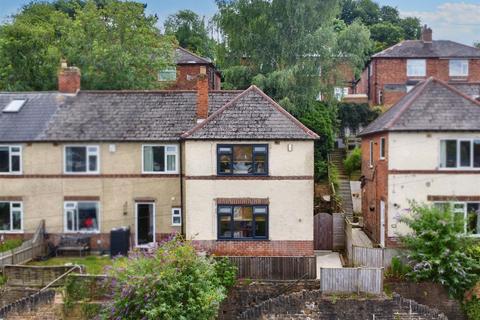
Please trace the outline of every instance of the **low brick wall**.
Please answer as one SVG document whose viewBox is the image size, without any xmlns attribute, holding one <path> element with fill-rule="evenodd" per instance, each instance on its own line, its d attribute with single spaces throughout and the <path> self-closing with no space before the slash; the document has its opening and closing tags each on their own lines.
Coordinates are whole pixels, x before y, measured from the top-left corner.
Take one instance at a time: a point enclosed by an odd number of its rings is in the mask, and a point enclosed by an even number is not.
<svg viewBox="0 0 480 320">
<path fill-rule="evenodd" d="M 403 281 L 399 281 L 385 280 L 385 284 L 393 291 L 401 295 L 402 297 L 414 300 L 419 303 L 437 309 L 445 314 L 450 319 L 461 320 L 465 320 L 467 319 L 463 311 L 460 303 L 456 300 L 450 298 L 446 289 L 439 284 L 427 282 L 416 283 Z"/>
<path fill-rule="evenodd" d="M 288 240 L 268 241 L 228 241 L 206 240 L 192 240 L 195 247 L 213 254 L 223 256 L 310 256 L 314 255 L 313 241 L 292 241 Z"/>
<path fill-rule="evenodd" d="M 13 265 L 5 265 L 2 272 L 7 279 L 7 286 L 14 287 L 14 286 L 21 287 L 43 287 L 56 279 L 74 267 L 75 266 L 35 266 Z M 65 279 L 61 279 L 53 285 L 57 287 L 63 285 Z M 74 271 L 80 272 L 82 271 L 81 266 Z"/>
</svg>

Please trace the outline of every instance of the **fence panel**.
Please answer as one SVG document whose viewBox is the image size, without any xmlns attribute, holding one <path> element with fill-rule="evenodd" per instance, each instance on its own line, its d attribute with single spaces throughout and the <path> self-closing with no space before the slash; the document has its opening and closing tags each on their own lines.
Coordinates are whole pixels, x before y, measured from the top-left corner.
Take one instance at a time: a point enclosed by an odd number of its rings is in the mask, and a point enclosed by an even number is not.
<svg viewBox="0 0 480 320">
<path fill-rule="evenodd" d="M 381 294 L 383 291 L 383 268 L 321 268 L 320 273 L 320 288 L 322 292 L 329 293 L 362 293 Z"/>
<path fill-rule="evenodd" d="M 345 218 L 343 213 L 333 213 L 333 250 L 343 250 L 345 246 Z"/>
<path fill-rule="evenodd" d="M 383 248 L 371 248 L 352 246 L 352 252 L 353 250 L 352 257 L 353 265 L 356 266 L 371 267 L 376 268 L 380 268 L 384 267 L 383 256 L 384 252 Z"/>
<path fill-rule="evenodd" d="M 44 253 L 45 244 L 44 239 L 44 220 L 42 220 L 37 228 L 34 235 L 32 239 L 25 241 L 18 247 L 8 251 L 0 253 L 0 267 L 7 265 L 23 264 L 27 262 Z"/>
<path fill-rule="evenodd" d="M 316 257 L 252 257 L 237 256 L 228 258 L 238 269 L 237 277 L 240 278 L 256 279 L 271 280 L 289 280 L 302 279 L 316 279 Z"/>
</svg>

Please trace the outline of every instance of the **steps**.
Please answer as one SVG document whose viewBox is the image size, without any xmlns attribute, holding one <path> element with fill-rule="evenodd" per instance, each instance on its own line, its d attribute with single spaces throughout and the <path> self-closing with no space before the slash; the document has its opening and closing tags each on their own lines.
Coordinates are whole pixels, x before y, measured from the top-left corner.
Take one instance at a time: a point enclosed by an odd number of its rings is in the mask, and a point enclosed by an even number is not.
<svg viewBox="0 0 480 320">
<path fill-rule="evenodd" d="M 341 206 L 346 216 L 352 219 L 353 217 L 353 204 L 351 194 L 350 181 L 345 169 L 343 162 L 345 158 L 345 153 L 344 149 L 335 149 L 329 154 L 331 163 L 337 168 L 338 172 L 339 183 L 338 190 L 336 190 L 336 194 L 340 197 Z"/>
</svg>

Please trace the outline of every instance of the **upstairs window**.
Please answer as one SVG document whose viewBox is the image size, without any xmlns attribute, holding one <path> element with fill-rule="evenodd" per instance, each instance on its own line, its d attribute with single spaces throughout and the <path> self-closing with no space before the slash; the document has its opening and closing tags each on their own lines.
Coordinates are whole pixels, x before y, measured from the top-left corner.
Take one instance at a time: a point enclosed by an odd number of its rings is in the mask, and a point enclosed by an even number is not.
<svg viewBox="0 0 480 320">
<path fill-rule="evenodd" d="M 380 159 L 385 159 L 386 155 L 386 141 L 385 137 L 382 137 L 380 140 Z"/>
<path fill-rule="evenodd" d="M 95 173 L 99 173 L 99 146 L 65 146 L 65 173 L 77 174 L 82 173 L 87 173 L 91 174 Z"/>
<path fill-rule="evenodd" d="M 422 77 L 426 76 L 426 60 L 424 59 L 408 59 L 407 62 L 407 76 L 412 77 Z"/>
<path fill-rule="evenodd" d="M 220 175 L 268 175 L 268 145 L 261 144 L 247 145 L 241 144 L 243 145 L 217 145 L 217 173 Z"/>
<path fill-rule="evenodd" d="M 440 168 L 453 168 L 470 169 L 468 168 L 480 169 L 480 139 L 477 140 L 473 139 L 464 139 L 460 140 L 454 139 L 440 140 Z"/>
<path fill-rule="evenodd" d="M 22 202 L 0 202 L 0 232 L 18 232 L 23 230 L 23 215 Z"/>
<path fill-rule="evenodd" d="M 375 142 L 371 141 L 369 143 L 369 165 L 372 169 L 373 165 L 373 155 L 374 157 L 373 153 L 374 143 Z"/>
<path fill-rule="evenodd" d="M 177 173 L 178 163 L 178 149 L 176 145 L 143 145 L 143 173 Z"/>
<path fill-rule="evenodd" d="M 245 205 L 241 206 L 229 205 L 219 205 L 217 209 L 218 219 L 218 239 L 226 240 L 241 239 L 268 239 L 268 206 L 251 206 Z"/>
<path fill-rule="evenodd" d="M 65 232 L 99 232 L 99 207 L 98 202 L 90 202 L 81 201 L 77 202 L 64 202 L 65 222 Z"/>
<path fill-rule="evenodd" d="M 17 173 L 21 173 L 22 171 L 21 146 L 0 146 L 0 174 Z"/>
<path fill-rule="evenodd" d="M 167 82 L 176 81 L 177 77 L 177 72 L 175 68 L 168 68 L 170 69 L 165 69 L 159 72 L 158 75 L 158 81 Z"/>
<path fill-rule="evenodd" d="M 449 76 L 453 77 L 457 76 L 461 77 L 465 77 L 468 76 L 469 68 L 469 64 L 468 60 L 454 59 L 450 60 L 449 61 Z"/>
</svg>

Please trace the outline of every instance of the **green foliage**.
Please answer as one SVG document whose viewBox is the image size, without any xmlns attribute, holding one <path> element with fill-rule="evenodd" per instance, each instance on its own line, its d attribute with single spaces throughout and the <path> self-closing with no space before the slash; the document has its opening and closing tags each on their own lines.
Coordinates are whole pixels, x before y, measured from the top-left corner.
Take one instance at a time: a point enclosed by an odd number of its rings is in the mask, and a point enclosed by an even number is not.
<svg viewBox="0 0 480 320">
<path fill-rule="evenodd" d="M 86 273 L 96 275 L 104 273 L 104 269 L 112 264 L 114 261 L 107 256 L 99 256 L 91 255 L 84 257 L 54 257 L 46 260 L 40 261 L 33 261 L 29 263 L 29 265 L 44 266 L 54 266 L 70 264 L 76 265 L 80 265 L 85 268 Z"/>
<path fill-rule="evenodd" d="M 398 43 L 404 39 L 404 31 L 401 27 L 390 22 L 382 22 L 370 26 L 371 38 L 375 41 L 375 45 L 376 51 L 380 51 L 386 48 Z"/>
<path fill-rule="evenodd" d="M 361 168 L 361 149 L 357 147 L 347 156 L 347 157 L 344 161 L 344 165 L 346 173 L 350 176 L 356 171 L 360 170 Z"/>
<path fill-rule="evenodd" d="M 159 36 L 159 31 L 156 26 L 157 18 L 145 14 L 145 7 L 142 3 L 113 0 L 98 1 L 60 0 L 52 3 L 44 2 L 34 2 L 24 7 L 20 13 L 12 17 L 11 21 L 0 26 L 0 90 L 55 90 L 57 86 L 57 73 L 61 58 L 65 58 L 70 64 L 79 67 L 82 73 L 82 89 L 148 89 L 158 87 L 157 72 L 173 64 L 173 37 Z"/>
<path fill-rule="evenodd" d="M 238 65 L 240 66 L 234 66 L 224 69 L 222 73 L 223 73 L 224 80 L 222 83 L 222 89 L 238 89 L 242 90 L 248 88 L 252 83 L 253 75 L 254 77 L 253 71 L 250 67 L 244 66 Z"/>
<path fill-rule="evenodd" d="M 6 285 L 7 279 L 3 274 L 0 274 L 0 287 L 4 285 L 5 283 Z"/>
<path fill-rule="evenodd" d="M 367 104 L 356 104 L 340 103 L 338 109 L 338 117 L 340 124 L 340 128 L 349 128 L 351 132 L 358 132 L 360 126 L 365 127 L 374 120 L 380 115 L 381 111 L 380 109 L 373 109 Z"/>
<path fill-rule="evenodd" d="M 181 10 L 176 13 L 168 16 L 164 23 L 165 34 L 175 36 L 180 46 L 200 55 L 206 57 L 213 59 L 214 57 L 215 45 L 215 41 L 209 37 L 208 32 L 204 16 L 202 18 L 197 14 L 190 10 Z"/>
<path fill-rule="evenodd" d="M 95 276 L 90 277 L 74 276 L 70 275 L 66 277 L 62 292 L 64 304 L 64 310 L 67 315 L 75 305 L 80 304 L 83 315 L 85 319 L 91 319 L 93 314 L 98 314 L 99 309 L 94 305 L 90 304 L 90 302 L 103 299 L 108 292 L 107 283 L 103 281 L 99 281 Z"/>
<path fill-rule="evenodd" d="M 407 264 L 403 263 L 401 259 L 398 257 L 393 257 L 391 262 L 391 266 L 386 272 L 386 277 L 394 278 L 399 279 L 403 279 L 412 271 L 411 267 Z"/>
<path fill-rule="evenodd" d="M 336 191 L 337 192 L 338 192 L 339 184 L 339 172 L 337 167 L 331 164 L 329 164 L 328 167 L 329 181 L 334 187 Z"/>
<path fill-rule="evenodd" d="M 197 319 L 201 320 L 215 319 L 220 302 L 226 297 L 227 287 L 234 283 L 235 271 L 224 259 L 216 263 L 214 258 L 198 256 L 191 243 L 182 241 L 178 236 L 171 240 L 162 244 L 151 254 L 138 252 L 130 258 L 115 263 L 110 273 L 114 280 L 112 284 L 113 290 L 111 306 L 104 311 L 103 319 Z"/>
<path fill-rule="evenodd" d="M 466 290 L 472 287 L 480 279 L 480 266 L 477 260 L 467 253 L 467 248 L 473 245 L 473 239 L 464 233 L 463 218 L 456 215 L 448 208 L 443 209 L 433 206 L 420 205 L 412 203 L 412 214 L 403 216 L 401 220 L 410 227 L 413 233 L 401 237 L 402 242 L 409 251 L 408 259 L 413 268 L 407 275 L 416 281 L 433 281 L 446 286 L 453 297 L 461 298 Z"/>
<path fill-rule="evenodd" d="M 476 320 L 480 319 L 480 298 L 474 297 L 468 301 L 464 304 L 464 309 L 467 315 L 468 319 L 472 320 Z"/>
<path fill-rule="evenodd" d="M 18 247 L 22 244 L 23 241 L 20 239 L 8 239 L 0 243 L 0 253 L 3 252 L 14 249 Z"/>
</svg>

